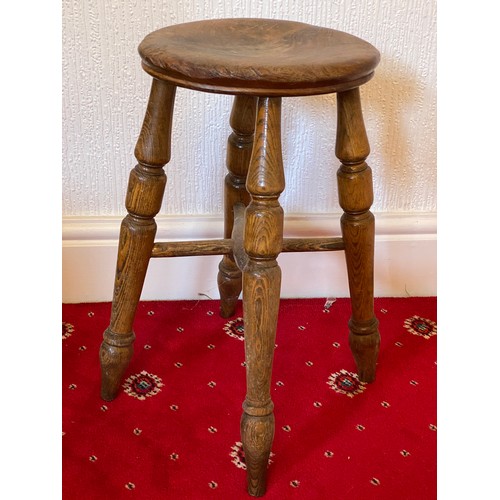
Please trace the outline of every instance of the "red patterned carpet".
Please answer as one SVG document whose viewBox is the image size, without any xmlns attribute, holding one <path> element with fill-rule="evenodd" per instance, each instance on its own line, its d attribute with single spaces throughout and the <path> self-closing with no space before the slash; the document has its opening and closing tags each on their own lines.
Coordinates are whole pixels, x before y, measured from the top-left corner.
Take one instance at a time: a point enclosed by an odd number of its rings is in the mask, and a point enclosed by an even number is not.
<svg viewBox="0 0 500 500">
<path fill-rule="evenodd" d="M 245 464 L 239 440 L 239 424 L 245 384 L 242 322 L 220 319 L 216 300 L 172 302 L 141 302 L 137 314 L 135 352 L 120 394 L 112 403 L 100 400 L 98 349 L 111 312 L 109 303 L 63 305 L 63 497 L 67 500 L 88 499 L 245 499 Z M 382 340 L 376 383 L 361 385 L 353 373 L 356 369 L 347 344 L 347 323 L 351 309 L 347 299 L 337 299 L 327 310 L 323 299 L 282 300 L 278 325 L 272 386 L 275 408 L 276 428 L 265 499 L 321 499 L 354 500 L 381 499 L 430 500 L 436 498 L 436 298 L 379 298 L 375 302 Z"/>
</svg>

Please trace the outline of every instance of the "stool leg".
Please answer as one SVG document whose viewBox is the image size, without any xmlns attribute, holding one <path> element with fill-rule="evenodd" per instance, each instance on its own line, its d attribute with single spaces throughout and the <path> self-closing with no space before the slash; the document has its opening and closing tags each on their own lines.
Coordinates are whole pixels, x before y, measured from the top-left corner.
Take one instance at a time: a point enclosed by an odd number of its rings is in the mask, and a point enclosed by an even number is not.
<svg viewBox="0 0 500 500">
<path fill-rule="evenodd" d="M 337 173 L 339 197 L 339 201 L 344 213 L 341 220 L 352 307 L 352 314 L 349 324 L 349 343 L 356 362 L 360 381 L 371 382 L 375 379 L 376 363 L 379 349 L 380 339 L 377 320 L 374 313 L 373 269 L 374 265 L 374 216 L 369 210 L 373 201 L 372 176 L 371 170 L 365 161 L 369 153 L 369 146 L 362 115 L 359 88 L 337 93 L 338 117 L 336 147 L 336 155 L 342 163 Z"/>
<path fill-rule="evenodd" d="M 257 97 L 239 95 L 234 98 L 233 106 L 230 118 L 230 124 L 233 131 L 228 139 L 228 144 L 226 164 L 229 171 L 225 178 L 224 195 L 224 238 L 231 238 L 234 221 L 233 206 L 239 202 L 248 205 L 250 197 L 245 186 L 249 163 L 252 150 L 255 124 Z M 235 262 L 234 258 L 232 254 L 224 256 L 219 265 L 218 284 L 221 299 L 220 310 L 220 315 L 226 319 L 235 313 L 236 304 L 242 289 L 242 274 Z"/>
<path fill-rule="evenodd" d="M 176 87 L 154 78 L 152 85 L 150 97 L 142 128 L 135 150 L 135 155 L 139 163 L 130 173 L 126 202 L 127 215 L 124 219 L 121 226 L 110 324 L 104 333 L 104 338 L 100 350 L 101 373 L 102 377 L 101 397 L 109 401 L 116 397 L 124 373 L 132 356 L 135 336 L 132 328 L 137 306 L 139 301 L 156 233 L 156 224 L 154 218 L 160 209 L 166 182 L 166 176 L 162 168 L 170 159 L 170 142 L 172 114 Z"/>
<path fill-rule="evenodd" d="M 283 212 L 278 199 L 285 186 L 281 148 L 281 98 L 259 98 L 257 113 L 255 138 L 246 187 L 252 199 L 246 210 L 244 246 L 249 259 L 243 273 L 243 295 L 247 391 L 241 423 L 241 431 L 247 469 L 248 492 L 255 497 L 265 493 L 267 466 L 274 434 L 274 423 L 273 404 L 270 393 L 270 386 L 280 294 L 281 272 L 276 259 L 282 247 L 283 237 Z"/>
</svg>

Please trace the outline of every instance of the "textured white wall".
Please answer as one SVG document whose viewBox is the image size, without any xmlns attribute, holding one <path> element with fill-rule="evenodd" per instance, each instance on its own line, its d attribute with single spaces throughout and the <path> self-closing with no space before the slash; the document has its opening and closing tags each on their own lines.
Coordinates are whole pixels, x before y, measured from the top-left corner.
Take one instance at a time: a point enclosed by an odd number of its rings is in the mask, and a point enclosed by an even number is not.
<svg viewBox="0 0 500 500">
<path fill-rule="evenodd" d="M 365 119 L 372 149 L 369 161 L 374 171 L 375 202 L 372 209 L 377 212 L 431 212 L 436 210 L 436 0 L 285 0 L 281 1 L 247 0 L 125 0 L 118 2 L 102 0 L 63 0 L 63 216 L 106 216 L 123 214 L 128 173 L 135 163 L 133 148 L 142 122 L 151 78 L 142 71 L 136 47 L 146 34 L 163 26 L 202 19 L 226 17 L 256 17 L 289 19 L 342 30 L 366 39 L 380 50 L 382 59 L 374 79 L 362 88 Z M 225 151 L 231 98 L 179 89 L 175 107 L 172 159 L 166 170 L 169 179 L 162 213 L 183 214 L 216 214 L 222 211 L 222 180 L 225 173 Z M 281 199 L 287 213 L 314 213 L 339 212 L 335 174 L 338 164 L 334 154 L 335 118 L 335 96 L 284 99 L 283 118 L 283 143 L 287 188 Z"/>
</svg>

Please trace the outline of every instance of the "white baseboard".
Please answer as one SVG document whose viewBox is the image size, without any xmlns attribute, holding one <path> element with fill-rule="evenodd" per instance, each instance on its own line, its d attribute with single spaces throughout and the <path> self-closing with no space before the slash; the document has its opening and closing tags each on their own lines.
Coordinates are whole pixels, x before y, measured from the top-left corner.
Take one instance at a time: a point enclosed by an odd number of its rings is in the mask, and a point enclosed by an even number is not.
<svg viewBox="0 0 500 500">
<path fill-rule="evenodd" d="M 437 264 L 436 250 L 437 236 L 436 213 L 376 213 L 375 296 L 433 296 L 437 294 L 436 276 Z M 65 303 L 110 301 L 112 297 L 119 229 L 122 217 L 64 217 L 63 222 L 63 273 L 62 296 Z M 196 299 L 205 296 L 218 299 L 216 279 L 219 256 L 151 259 L 141 299 L 154 300 Z M 278 261 L 282 270 L 282 297 L 348 297 L 348 287 L 344 253 L 340 251 L 299 254 L 281 254 Z M 158 227 L 156 241 L 173 241 L 220 238 L 222 234 L 222 218 L 211 216 L 160 216 L 156 219 Z M 340 236 L 339 215 L 291 215 L 285 219 L 285 237 Z"/>
</svg>

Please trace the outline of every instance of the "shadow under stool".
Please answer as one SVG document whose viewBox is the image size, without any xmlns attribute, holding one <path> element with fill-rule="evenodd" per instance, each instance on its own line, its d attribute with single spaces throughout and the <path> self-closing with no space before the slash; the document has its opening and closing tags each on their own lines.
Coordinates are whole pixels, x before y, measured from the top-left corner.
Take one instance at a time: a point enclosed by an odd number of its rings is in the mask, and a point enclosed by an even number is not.
<svg viewBox="0 0 500 500">
<path fill-rule="evenodd" d="M 138 163 L 130 174 L 126 200 L 127 215 L 121 225 L 111 318 L 100 349 L 102 376 L 102 398 L 109 401 L 115 398 L 133 352 L 133 323 L 150 258 L 195 255 L 222 255 L 218 276 L 221 315 L 226 318 L 233 314 L 241 291 L 243 300 L 247 389 L 241 421 L 241 434 L 247 468 L 247 491 L 254 496 L 264 495 L 266 487 L 266 470 L 274 434 L 274 417 L 270 385 L 280 293 L 281 271 L 276 259 L 281 252 L 340 250 L 345 252 L 352 311 L 349 327 L 349 341 L 361 381 L 373 382 L 380 340 L 373 301 L 374 218 L 369 209 L 373 200 L 371 169 L 365 161 L 370 151 L 362 115 L 359 87 L 371 79 L 380 58 L 379 52 L 369 43 L 343 32 L 296 22 L 264 19 L 223 19 L 193 22 L 160 29 L 146 36 L 139 47 L 143 69 L 153 77 L 150 97 L 135 152 Z M 160 209 L 166 182 L 164 167 L 170 160 L 172 117 L 177 86 L 199 91 L 234 95 L 230 122 L 232 132 L 228 141 L 224 202 L 224 239 L 166 243 L 155 242 L 156 224 L 154 218 Z M 281 145 L 281 97 L 337 94 L 336 154 L 341 164 L 337 171 L 342 238 L 283 238 L 283 211 L 278 200 L 285 187 Z"/>
</svg>

